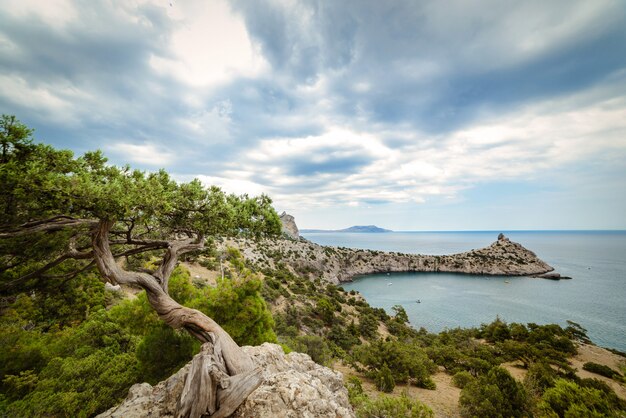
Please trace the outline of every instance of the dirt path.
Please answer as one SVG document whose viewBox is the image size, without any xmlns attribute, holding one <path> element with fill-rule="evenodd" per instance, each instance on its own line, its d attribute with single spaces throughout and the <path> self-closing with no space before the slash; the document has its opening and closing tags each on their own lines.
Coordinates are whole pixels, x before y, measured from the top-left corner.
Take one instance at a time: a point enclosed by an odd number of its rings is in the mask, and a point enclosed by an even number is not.
<svg viewBox="0 0 626 418">
<path fill-rule="evenodd" d="M 441 371 L 434 374 L 432 378 L 435 382 L 437 386 L 437 390 L 429 390 L 401 384 L 397 385 L 391 395 L 400 396 L 405 390 L 410 398 L 417 399 L 431 408 L 434 413 L 436 418 L 456 418 L 460 416 L 458 407 L 458 403 L 461 390 L 452 385 L 452 377 Z M 362 382 L 363 388 L 366 394 L 371 398 L 375 398 L 381 394 L 376 388 L 374 383 L 363 375 L 355 371 L 350 367 L 345 365 L 340 362 L 333 364 L 333 369 L 341 372 L 344 376 L 344 382 L 351 376 L 357 376 Z"/>
<path fill-rule="evenodd" d="M 595 378 L 608 384 L 614 390 L 618 397 L 626 400 L 626 385 L 609 378 L 602 376 L 583 370 L 583 364 L 587 362 L 592 362 L 608 366 L 617 371 L 621 371 L 621 367 L 626 363 L 626 359 L 603 348 L 586 344 L 581 344 L 578 348 L 579 353 L 570 360 L 572 366 L 577 369 L 576 374 L 582 378 Z"/>
</svg>

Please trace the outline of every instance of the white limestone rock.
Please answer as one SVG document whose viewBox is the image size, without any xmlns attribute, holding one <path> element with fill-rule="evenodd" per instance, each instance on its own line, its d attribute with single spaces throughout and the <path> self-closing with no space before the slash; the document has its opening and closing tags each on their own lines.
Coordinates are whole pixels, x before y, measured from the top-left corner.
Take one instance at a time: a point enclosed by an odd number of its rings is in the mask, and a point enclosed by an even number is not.
<svg viewBox="0 0 626 418">
<path fill-rule="evenodd" d="M 295 352 L 285 355 L 281 347 L 275 344 L 265 343 L 258 347 L 242 347 L 253 359 L 254 363 L 263 369 L 264 381 L 235 412 L 231 417 L 286 418 L 296 417 L 313 418 L 331 417 L 351 418 L 355 416 L 348 401 L 348 396 L 340 373 L 314 363 L 308 355 Z M 189 367 L 189 363 L 169 378 L 153 387 L 146 382 L 132 386 L 126 399 L 119 405 L 99 415 L 98 418 L 122 418 L 157 417 L 171 418 L 175 416 L 176 405 L 184 384 Z"/>
<path fill-rule="evenodd" d="M 280 219 L 282 224 L 282 232 L 289 237 L 296 240 L 299 239 L 299 231 L 297 226 L 295 222 L 295 218 L 291 215 L 284 212 L 280 215 Z"/>
</svg>

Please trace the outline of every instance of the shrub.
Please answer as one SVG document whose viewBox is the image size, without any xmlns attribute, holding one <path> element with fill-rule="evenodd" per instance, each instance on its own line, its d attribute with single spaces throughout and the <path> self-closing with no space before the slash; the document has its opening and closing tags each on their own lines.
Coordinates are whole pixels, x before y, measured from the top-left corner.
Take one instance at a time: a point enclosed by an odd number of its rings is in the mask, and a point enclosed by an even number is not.
<svg viewBox="0 0 626 418">
<path fill-rule="evenodd" d="M 389 393 L 392 392 L 395 386 L 395 381 L 388 366 L 384 363 L 383 366 L 376 372 L 375 377 L 375 381 L 377 389 L 381 391 Z"/>
<path fill-rule="evenodd" d="M 592 362 L 586 362 L 583 366 L 584 370 L 606 377 L 613 379 L 618 379 L 621 377 L 620 373 L 605 365 L 600 364 Z"/>
<path fill-rule="evenodd" d="M 553 368 L 548 364 L 544 362 L 536 362 L 531 365 L 526 375 L 524 382 L 527 389 L 533 394 L 540 396 L 547 389 L 554 386 L 554 384 L 557 374 Z"/>
<path fill-rule="evenodd" d="M 359 320 L 359 330 L 362 336 L 367 339 L 372 339 L 377 337 L 378 333 L 377 329 L 379 324 L 378 320 L 372 315 L 362 315 Z"/>
<path fill-rule="evenodd" d="M 404 392 L 401 396 L 395 397 L 383 395 L 374 400 L 364 397 L 360 397 L 358 405 L 355 406 L 355 413 L 358 418 L 387 417 L 426 418 L 432 418 L 434 415 L 431 409 L 417 400 L 409 398 Z"/>
<path fill-rule="evenodd" d="M 155 384 L 168 377 L 179 369 L 192 359 L 193 355 L 198 351 L 199 343 L 185 332 L 177 331 L 164 324 L 158 324 L 144 337 L 137 347 L 136 354 L 139 365 L 139 369 L 141 376 L 141 380 L 147 381 L 148 383 Z"/>
<path fill-rule="evenodd" d="M 322 337 L 309 335 L 305 335 L 286 340 L 288 346 L 294 351 L 308 354 L 312 360 L 321 365 L 328 365 L 332 357 L 330 348 L 327 343 Z"/>
<path fill-rule="evenodd" d="M 469 383 L 474 380 L 474 378 L 469 372 L 465 371 L 459 371 L 454 375 L 452 379 L 452 383 L 457 387 L 462 389 Z"/>
<path fill-rule="evenodd" d="M 431 389 L 435 386 L 430 377 L 436 367 L 420 347 L 413 343 L 406 343 L 398 341 L 383 341 L 379 340 L 367 346 L 359 346 L 354 351 L 355 359 L 367 367 L 369 376 L 375 378 L 384 367 L 388 367 L 395 381 L 408 383 L 412 380 L 416 386 Z"/>
<path fill-rule="evenodd" d="M 508 371 L 500 367 L 493 367 L 488 374 L 470 382 L 463 388 L 459 402 L 462 417 L 500 417 L 504 418 L 529 416 L 529 409 L 527 401 L 526 393 L 522 385 L 515 381 Z"/>
<path fill-rule="evenodd" d="M 361 382 L 359 378 L 355 376 L 350 376 L 345 384 L 348 391 L 348 396 L 350 401 L 352 405 L 356 405 L 356 402 L 358 402 L 358 397 L 363 396 L 364 392 Z"/>
<path fill-rule="evenodd" d="M 593 417 L 616 416 L 623 416 L 624 406 L 618 402 L 612 402 L 612 397 L 607 393 L 602 390 L 591 387 L 583 387 L 573 382 L 562 379 L 558 379 L 554 387 L 546 390 L 538 406 L 541 413 L 549 416 L 568 417 Z"/>
</svg>

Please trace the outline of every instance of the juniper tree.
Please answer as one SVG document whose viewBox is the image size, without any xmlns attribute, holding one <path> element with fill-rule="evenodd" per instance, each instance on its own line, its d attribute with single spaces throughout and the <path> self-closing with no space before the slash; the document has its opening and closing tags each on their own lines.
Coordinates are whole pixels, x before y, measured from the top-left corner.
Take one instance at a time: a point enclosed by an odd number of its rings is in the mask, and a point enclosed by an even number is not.
<svg viewBox="0 0 626 418">
<path fill-rule="evenodd" d="M 13 117 L 3 115 L 0 121 L 0 206 L 5 214 L 0 220 L 0 284 L 3 294 L 31 291 L 73 278 L 90 269 L 97 269 L 104 280 L 113 284 L 129 285 L 144 289 L 151 305 L 165 323 L 177 329 L 184 329 L 203 343 L 210 343 L 205 359 L 210 358 L 217 364 L 210 381 L 209 399 L 203 399 L 200 394 L 202 383 L 186 389 L 187 401 L 180 404 L 182 415 L 196 415 L 208 412 L 223 417 L 235 409 L 248 393 L 235 393 L 242 388 L 248 391 L 261 380 L 251 376 L 247 385 L 243 376 L 254 375 L 253 362 L 215 321 L 197 310 L 180 305 L 168 293 L 169 278 L 182 254 L 203 249 L 211 237 L 242 235 L 257 237 L 280 234 L 280 221 L 267 196 L 256 197 L 228 195 L 216 187 L 205 187 L 197 180 L 185 183 L 177 183 L 164 170 L 148 173 L 130 168 L 111 165 L 100 151 L 88 152 L 77 158 L 69 150 L 60 150 L 32 141 L 32 131 Z M 124 258 L 144 253 L 159 254 L 160 261 L 154 270 L 130 269 L 119 261 Z M 229 389 L 216 392 L 218 385 Z M 197 367 L 189 373 L 203 373 Z M 197 382 L 207 382 L 203 376 Z"/>
</svg>

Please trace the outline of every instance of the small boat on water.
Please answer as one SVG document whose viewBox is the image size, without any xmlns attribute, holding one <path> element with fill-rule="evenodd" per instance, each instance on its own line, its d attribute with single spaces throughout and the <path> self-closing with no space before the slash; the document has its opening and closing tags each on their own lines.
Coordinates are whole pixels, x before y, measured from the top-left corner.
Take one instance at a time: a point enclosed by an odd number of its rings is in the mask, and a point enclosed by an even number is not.
<svg viewBox="0 0 626 418">
<path fill-rule="evenodd" d="M 509 280 L 505 280 L 504 282 L 505 284 L 509 284 L 511 282 Z"/>
<path fill-rule="evenodd" d="M 394 283 L 389 283 L 386 285 L 390 286 Z"/>
<path fill-rule="evenodd" d="M 416 302 L 417 303 L 421 303 L 421 300 L 418 299 Z"/>
</svg>

